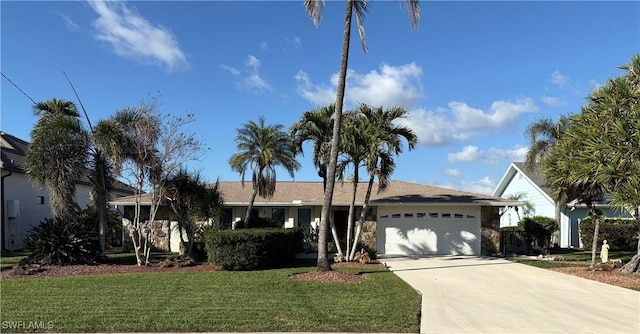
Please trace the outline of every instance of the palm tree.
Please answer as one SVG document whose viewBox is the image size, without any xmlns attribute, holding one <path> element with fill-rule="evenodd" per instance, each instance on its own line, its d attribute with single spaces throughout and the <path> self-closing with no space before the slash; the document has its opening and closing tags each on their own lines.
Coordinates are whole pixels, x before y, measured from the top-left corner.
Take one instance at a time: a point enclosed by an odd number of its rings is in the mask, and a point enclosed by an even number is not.
<svg viewBox="0 0 640 334">
<path fill-rule="evenodd" d="M 62 217 L 74 217 L 74 199 L 77 182 L 84 173 L 89 143 L 88 136 L 79 119 L 79 114 L 74 102 L 52 99 L 37 103 L 34 107 L 34 112 L 39 118 L 35 126 L 30 133 L 31 139 L 26 158 L 26 174 L 29 179 L 36 184 L 48 188 L 50 195 L 53 214 Z"/>
<path fill-rule="evenodd" d="M 330 212 L 335 182 L 336 169 L 340 142 L 340 138 L 344 97 L 345 92 L 352 19 L 355 12 L 357 26 L 363 51 L 367 53 L 367 48 L 364 36 L 364 30 L 363 21 L 365 16 L 369 9 L 369 4 L 370 0 L 347 0 L 346 6 L 342 48 L 335 105 L 334 125 L 332 133 L 331 149 L 327 171 L 327 184 L 325 188 L 325 192 L 321 216 L 318 246 L 318 260 L 317 267 L 318 271 L 326 271 L 331 269 L 327 256 L 326 242 L 327 230 L 327 223 Z M 305 8 L 307 13 L 312 19 L 315 25 L 318 26 L 322 17 L 322 13 L 324 6 L 324 0 L 305 0 Z M 405 2 L 409 20 L 412 26 L 417 30 L 420 10 L 418 0 L 409 0 Z"/>
<path fill-rule="evenodd" d="M 561 115 L 557 122 L 547 118 L 540 119 L 527 127 L 525 131 L 525 135 L 530 143 L 530 147 L 525 160 L 525 168 L 535 172 L 540 170 L 543 160 L 549 156 L 551 150 L 567 131 L 571 125 L 570 118 L 563 115 Z M 567 203 L 566 196 L 560 192 L 555 199 L 555 219 L 559 224 L 561 220 L 561 211 L 563 206 Z"/>
<path fill-rule="evenodd" d="M 257 123 L 250 121 L 238 129 L 238 133 L 234 140 L 238 152 L 232 155 L 229 161 L 232 169 L 240 173 L 243 187 L 247 170 L 252 169 L 252 181 L 253 193 L 245 215 L 244 226 L 247 228 L 255 199 L 258 194 L 264 198 L 271 198 L 276 190 L 276 166 L 283 166 L 292 178 L 294 176 L 294 172 L 300 168 L 299 164 L 292 149 L 292 140 L 284 130 L 282 124 L 270 125 L 265 125 L 265 119 L 261 116 Z"/>
<path fill-rule="evenodd" d="M 364 167 L 365 159 L 373 140 L 373 134 L 367 125 L 367 121 L 358 109 L 354 112 L 349 112 L 344 114 L 341 147 L 341 157 L 336 169 L 337 179 L 343 184 L 345 180 L 346 172 L 349 167 L 353 169 L 353 174 L 349 177 L 352 184 L 352 196 L 350 203 L 347 219 L 346 244 L 346 255 L 345 259 L 349 261 L 349 254 L 351 254 L 351 249 L 357 247 L 353 241 L 353 229 L 355 214 L 355 204 L 359 179 L 359 174 L 360 168 Z"/>
<path fill-rule="evenodd" d="M 181 243 L 185 243 L 183 231 L 187 234 L 188 245 L 185 252 L 188 256 L 193 257 L 193 246 L 196 235 L 201 229 L 205 222 L 215 217 L 221 212 L 222 206 L 222 197 L 219 191 L 218 181 L 211 187 L 204 181 L 201 174 L 196 172 L 191 172 L 181 167 L 178 171 L 168 176 L 164 183 L 166 188 L 166 194 L 169 205 L 176 217 Z"/>
<path fill-rule="evenodd" d="M 523 206 L 525 217 L 531 212 L 534 211 L 534 205 L 529 201 L 528 201 L 526 193 L 522 192 L 517 192 L 514 194 L 510 195 L 506 198 L 515 201 L 519 201 L 523 203 L 522 208 Z M 514 212 L 515 210 L 517 217 L 518 215 L 518 222 L 522 221 L 519 211 L 519 206 L 513 206 Z"/>
<path fill-rule="evenodd" d="M 354 260 L 357 246 L 361 233 L 363 224 L 367 214 L 374 180 L 378 178 L 378 193 L 383 192 L 388 186 L 389 179 L 395 168 L 394 156 L 402 153 L 403 149 L 402 141 L 405 140 L 409 150 L 414 149 L 418 140 L 417 136 L 413 130 L 405 126 L 395 124 L 394 122 L 401 119 L 407 118 L 407 110 L 402 107 L 397 107 L 389 108 L 385 110 L 381 107 L 375 108 L 362 104 L 358 109 L 359 113 L 364 116 L 365 125 L 364 127 L 369 134 L 364 138 L 367 138 L 367 142 L 364 146 L 368 148 L 367 153 L 364 158 L 364 165 L 369 176 L 368 184 L 363 205 L 359 219 L 356 225 L 356 230 L 352 248 L 348 256 L 348 260 Z"/>
<path fill-rule="evenodd" d="M 305 112 L 299 121 L 293 124 L 290 129 L 294 147 L 294 153 L 304 154 L 303 149 L 303 143 L 309 141 L 313 142 L 313 162 L 318 171 L 318 175 L 323 179 L 323 190 L 326 190 L 327 178 L 327 167 L 331 149 L 332 131 L 334 123 L 333 116 L 335 109 L 335 105 L 331 104 L 328 106 Z M 337 231 L 333 219 L 329 218 L 332 235 L 339 255 L 344 256 L 338 237 Z"/>
</svg>

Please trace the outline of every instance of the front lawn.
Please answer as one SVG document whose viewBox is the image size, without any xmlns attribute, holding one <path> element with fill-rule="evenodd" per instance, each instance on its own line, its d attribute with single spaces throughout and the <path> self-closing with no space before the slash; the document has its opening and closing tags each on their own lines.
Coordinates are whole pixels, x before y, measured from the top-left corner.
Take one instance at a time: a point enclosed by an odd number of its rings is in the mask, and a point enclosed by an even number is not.
<svg viewBox="0 0 640 334">
<path fill-rule="evenodd" d="M 568 261 L 591 261 L 592 255 L 591 251 L 582 251 L 580 252 L 573 252 L 564 254 L 552 255 L 561 257 Z M 623 263 L 628 263 L 636 253 L 635 251 L 609 251 L 609 260 L 617 259 L 621 259 Z M 596 262 L 600 262 L 600 254 L 598 251 L 596 254 Z"/>
<path fill-rule="evenodd" d="M 0 256 L 0 270 L 12 267 L 29 254 L 28 252 L 22 251 L 15 252 L 7 251 L 3 251 Z"/>
<path fill-rule="evenodd" d="M 33 279 L 5 279 L 1 281 L 0 321 L 7 321 L 52 321 L 53 331 L 70 332 L 140 332 L 234 331 L 245 332 L 271 331 L 358 332 L 419 332 L 420 296 L 408 285 L 392 273 L 382 269 L 371 270 L 364 283 L 323 283 L 296 281 L 289 278 L 290 274 L 314 270 L 314 268 L 290 268 L 285 269 L 245 272 L 182 272 L 125 274 Z"/>
<path fill-rule="evenodd" d="M 568 263 L 556 261 L 547 261 L 531 259 L 528 259 L 513 257 L 506 258 L 513 262 L 520 263 L 537 267 L 542 268 L 550 268 L 569 267 L 584 266 L 580 264 Z"/>
</svg>

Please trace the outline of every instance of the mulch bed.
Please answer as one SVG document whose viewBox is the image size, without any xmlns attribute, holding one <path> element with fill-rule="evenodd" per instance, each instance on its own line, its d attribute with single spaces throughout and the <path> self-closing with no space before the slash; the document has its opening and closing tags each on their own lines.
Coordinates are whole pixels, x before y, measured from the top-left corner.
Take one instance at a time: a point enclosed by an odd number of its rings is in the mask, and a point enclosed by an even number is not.
<svg viewBox="0 0 640 334">
<path fill-rule="evenodd" d="M 552 268 L 551 270 L 584 278 L 612 285 L 628 288 L 640 288 L 640 275 L 624 274 L 616 269 L 612 271 L 594 271 L 585 266 L 586 267 L 566 267 Z M 584 264 L 584 262 L 580 262 L 580 264 Z"/>
</svg>

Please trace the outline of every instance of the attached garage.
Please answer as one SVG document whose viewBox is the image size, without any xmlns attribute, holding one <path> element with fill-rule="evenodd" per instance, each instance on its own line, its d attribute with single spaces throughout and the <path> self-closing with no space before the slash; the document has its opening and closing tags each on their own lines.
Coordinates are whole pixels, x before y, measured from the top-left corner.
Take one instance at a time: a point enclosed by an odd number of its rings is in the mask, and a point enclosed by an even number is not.
<svg viewBox="0 0 640 334">
<path fill-rule="evenodd" d="M 453 207 L 449 206 L 435 207 L 428 206 L 420 207 L 383 206 L 378 208 L 377 241 L 379 254 L 390 255 L 477 255 L 481 254 L 481 207 Z"/>
</svg>

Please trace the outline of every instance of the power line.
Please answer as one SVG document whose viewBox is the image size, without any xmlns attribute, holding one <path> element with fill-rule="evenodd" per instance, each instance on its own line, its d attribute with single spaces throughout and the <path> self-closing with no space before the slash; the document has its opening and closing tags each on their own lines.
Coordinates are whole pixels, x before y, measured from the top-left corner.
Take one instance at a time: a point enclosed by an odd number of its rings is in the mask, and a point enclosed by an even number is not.
<svg viewBox="0 0 640 334">
<path fill-rule="evenodd" d="M 10 79 L 4 74 L 5 73 L 0 72 L 1 75 L 7 80 L 24 95 L 31 101 L 34 105 L 37 104 L 33 99 Z"/>
</svg>

